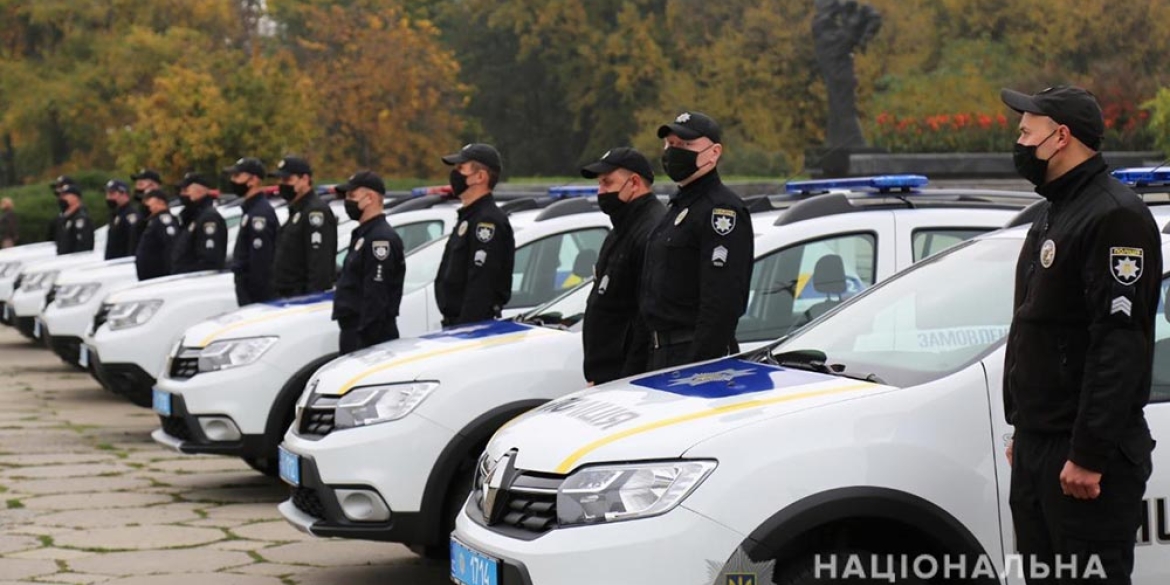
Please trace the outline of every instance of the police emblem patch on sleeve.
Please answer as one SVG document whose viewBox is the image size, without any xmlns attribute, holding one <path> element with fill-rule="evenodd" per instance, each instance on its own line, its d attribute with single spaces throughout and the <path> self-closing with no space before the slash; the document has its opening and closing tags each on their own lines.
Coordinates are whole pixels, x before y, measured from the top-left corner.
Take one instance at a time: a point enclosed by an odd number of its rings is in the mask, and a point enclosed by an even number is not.
<svg viewBox="0 0 1170 585">
<path fill-rule="evenodd" d="M 712 226 L 715 232 L 720 235 L 726 235 L 732 232 L 735 228 L 737 216 L 734 210 L 722 208 L 714 208 L 711 217 Z"/>
<path fill-rule="evenodd" d="M 689 212 L 689 208 L 684 208 L 676 217 L 674 221 L 674 225 L 677 226 L 681 224 L 684 220 Z"/>
<path fill-rule="evenodd" d="M 127 220 L 129 224 L 134 225 L 138 221 L 138 217 L 136 214 L 132 213 L 128 215 L 127 216 Z"/>
<path fill-rule="evenodd" d="M 166 232 L 168 236 L 174 236 L 175 234 L 175 230 L 174 226 L 170 226 L 166 227 Z"/>
<path fill-rule="evenodd" d="M 324 213 L 320 211 L 314 211 L 309 213 L 309 218 L 308 220 L 311 226 L 316 227 L 321 227 L 324 223 Z"/>
<path fill-rule="evenodd" d="M 386 241 L 373 241 L 371 245 L 371 250 L 375 258 L 380 261 L 384 261 L 388 258 L 390 247 L 389 241 Z"/>
<path fill-rule="evenodd" d="M 85 219 L 83 218 L 79 218 L 75 220 L 74 225 L 77 228 L 81 228 L 83 227 L 85 223 Z"/>
<path fill-rule="evenodd" d="M 253 231 L 263 231 L 266 225 L 266 218 L 262 217 L 252 217 L 251 224 Z"/>
<path fill-rule="evenodd" d="M 203 230 L 206 235 L 210 236 L 215 234 L 216 230 L 216 224 L 213 222 L 205 222 L 203 225 Z"/>
<path fill-rule="evenodd" d="M 495 225 L 491 223 L 482 222 L 476 225 L 476 236 L 478 240 L 484 243 L 491 241 L 494 236 L 495 230 Z"/>
<path fill-rule="evenodd" d="M 1110 263 L 1112 276 L 1122 285 L 1132 285 L 1140 279 L 1144 266 L 1144 250 L 1140 248 L 1122 247 L 1110 247 Z"/>
</svg>

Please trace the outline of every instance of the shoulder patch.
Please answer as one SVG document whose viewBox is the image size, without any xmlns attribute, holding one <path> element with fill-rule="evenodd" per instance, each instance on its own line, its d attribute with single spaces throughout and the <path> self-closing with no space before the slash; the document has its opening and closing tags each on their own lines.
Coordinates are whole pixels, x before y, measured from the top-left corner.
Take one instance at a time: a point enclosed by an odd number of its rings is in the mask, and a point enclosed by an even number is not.
<svg viewBox="0 0 1170 585">
<path fill-rule="evenodd" d="M 74 222 L 74 226 L 77 228 L 82 228 L 85 224 L 85 218 L 77 218 Z"/>
<path fill-rule="evenodd" d="M 476 227 L 476 238 L 480 241 L 484 243 L 490 242 L 494 236 L 496 228 L 495 224 L 487 222 L 479 222 Z"/>
<path fill-rule="evenodd" d="M 163 213 L 159 218 L 163 224 L 170 225 L 173 221 L 173 216 L 167 213 Z"/>
<path fill-rule="evenodd" d="M 712 212 L 711 219 L 712 227 L 716 233 L 722 236 L 730 233 L 734 230 L 736 223 L 737 215 L 735 211 L 731 209 L 721 208 L 714 208 Z"/>
<path fill-rule="evenodd" d="M 371 246 L 371 250 L 375 258 L 380 261 L 383 261 L 387 259 L 390 251 L 390 244 L 388 240 L 380 240 L 378 241 L 372 241 Z"/>
<path fill-rule="evenodd" d="M 210 236 L 215 234 L 216 230 L 216 224 L 212 220 L 207 222 L 203 223 L 203 230 L 206 235 Z"/>
<path fill-rule="evenodd" d="M 309 213 L 308 220 L 311 226 L 315 227 L 319 227 L 323 225 L 325 220 L 324 212 L 320 211 L 313 211 Z"/>
<path fill-rule="evenodd" d="M 254 231 L 263 231 L 266 225 L 266 218 L 262 217 L 253 217 L 251 220 L 251 226 Z"/>
<path fill-rule="evenodd" d="M 1111 247 L 1110 252 L 1110 260 L 1111 272 L 1116 281 L 1123 285 L 1133 285 L 1141 278 L 1144 266 L 1144 252 L 1143 248 L 1119 247 Z"/>
<path fill-rule="evenodd" d="M 127 215 L 127 221 L 132 225 L 136 224 L 138 220 L 138 216 L 134 213 L 131 213 Z"/>
</svg>

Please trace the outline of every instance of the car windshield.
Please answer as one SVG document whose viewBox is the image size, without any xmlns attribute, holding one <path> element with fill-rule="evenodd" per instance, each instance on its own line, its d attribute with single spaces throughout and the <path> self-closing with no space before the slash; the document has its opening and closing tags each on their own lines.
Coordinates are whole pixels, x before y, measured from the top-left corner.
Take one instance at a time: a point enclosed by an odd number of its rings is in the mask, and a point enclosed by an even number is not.
<svg viewBox="0 0 1170 585">
<path fill-rule="evenodd" d="M 570 290 L 545 304 L 537 307 L 519 317 L 520 321 L 536 325 L 569 331 L 580 331 L 583 326 L 583 319 L 593 280 L 591 276 Z"/>
<path fill-rule="evenodd" d="M 866 377 L 901 387 L 921 384 L 951 374 L 983 357 L 1006 337 L 1011 321 L 1014 270 L 1022 239 L 992 238 L 961 245 L 949 252 L 928 258 L 909 270 L 873 288 L 820 320 L 759 354 L 765 360 L 774 355 L 782 363 L 784 355 L 801 357 L 810 353 L 823 354 L 823 365 L 847 375 Z"/>
</svg>

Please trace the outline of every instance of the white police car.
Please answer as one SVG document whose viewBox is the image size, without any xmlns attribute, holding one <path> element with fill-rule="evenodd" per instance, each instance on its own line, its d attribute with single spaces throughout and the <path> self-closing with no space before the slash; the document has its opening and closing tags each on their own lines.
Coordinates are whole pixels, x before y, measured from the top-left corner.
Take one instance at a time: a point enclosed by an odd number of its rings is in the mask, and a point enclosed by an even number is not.
<svg viewBox="0 0 1170 585">
<path fill-rule="evenodd" d="M 289 522 L 311 534 L 407 542 L 435 553 L 444 552 L 452 515 L 464 500 L 472 467 L 486 440 L 507 420 L 546 401 L 583 387 L 580 324 L 590 287 L 584 286 L 514 322 L 486 323 L 387 343 L 327 364 L 310 380 L 297 417 L 282 446 L 282 476 L 294 486 L 291 498 L 279 508 Z M 973 235 L 997 228 L 1017 215 L 1021 205 L 1036 198 L 996 192 L 1000 202 L 956 202 L 955 193 L 919 193 L 909 209 L 901 194 L 835 193 L 804 198 L 772 217 L 777 227 L 756 227 L 756 256 L 749 307 L 737 331 L 741 343 L 758 345 L 800 327 L 852 295 L 917 260 Z M 613 411 L 583 408 L 580 416 L 604 421 Z M 792 184 L 793 191 L 827 186 L 824 182 Z"/>
<path fill-rule="evenodd" d="M 84 337 L 80 351 L 84 354 L 94 376 L 106 388 L 123 395 L 139 406 L 151 407 L 153 385 L 166 366 L 168 353 L 186 328 L 202 320 L 237 308 L 233 276 L 230 272 L 183 275 L 139 283 L 105 297 Z M 451 209 L 426 209 L 387 216 L 391 222 L 400 223 L 414 241 L 450 229 L 442 217 L 455 215 Z M 339 223 L 339 263 L 348 249 L 349 235 L 357 222 Z"/>
<path fill-rule="evenodd" d="M 48 260 L 56 256 L 56 246 L 54 242 L 37 242 L 0 250 L 0 323 L 7 325 L 14 325 L 13 315 L 8 301 L 16 287 L 16 282 L 19 276 L 26 268 Z M 103 226 L 95 230 L 95 248 L 101 240 L 104 249 L 104 240 L 107 228 Z"/>
<path fill-rule="evenodd" d="M 338 329 L 331 320 L 332 292 L 313 297 L 248 307 L 190 327 L 172 353 L 167 372 L 157 381 L 153 401 L 162 425 L 152 436 L 161 444 L 186 453 L 215 453 L 241 456 L 259 470 L 276 474 L 276 449 L 294 416 L 294 405 L 310 376 L 323 364 L 337 355 Z M 592 263 L 607 232 L 610 221 L 585 200 L 569 199 L 541 209 L 511 213 L 517 248 L 511 301 L 503 311 L 511 316 L 546 301 L 591 275 Z M 409 254 L 398 326 L 403 337 L 411 337 L 440 328 L 441 317 L 434 299 L 433 283 L 445 246 L 445 237 Z"/>
<path fill-rule="evenodd" d="M 478 465 L 474 489 L 459 516 L 450 542 L 455 582 L 500 584 L 745 583 L 815 583 L 817 568 L 842 574 L 848 558 L 857 558 L 870 578 L 871 560 L 891 553 L 914 562 L 919 554 L 929 555 L 939 572 L 992 584 L 1016 572 L 1004 560 L 1015 551 L 1007 496 L 1009 472 L 1003 450 L 1012 431 L 1004 421 L 1001 390 L 1003 342 L 1010 324 L 1015 263 L 1026 229 L 1018 228 L 986 235 L 927 260 L 866 292 L 803 330 L 754 352 L 627 379 L 560 398 L 510 422 L 492 438 Z M 1150 585 L 1170 580 L 1170 507 L 1170 456 L 1155 450 L 1154 474 L 1147 489 L 1147 522 L 1140 533 L 1134 583 Z M 1156 438 L 1170 432 L 1170 316 L 1158 320 L 1153 396 L 1146 413 Z M 1163 238 L 1163 254 L 1170 254 L 1170 238 Z M 905 567 L 894 560 L 898 579 Z"/>
</svg>

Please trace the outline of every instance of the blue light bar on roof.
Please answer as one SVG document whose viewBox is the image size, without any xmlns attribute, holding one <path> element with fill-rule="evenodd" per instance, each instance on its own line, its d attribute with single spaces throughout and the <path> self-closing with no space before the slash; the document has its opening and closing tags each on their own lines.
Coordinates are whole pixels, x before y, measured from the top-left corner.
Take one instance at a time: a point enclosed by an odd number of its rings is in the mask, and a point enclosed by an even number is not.
<svg viewBox="0 0 1170 585">
<path fill-rule="evenodd" d="M 1126 168 L 1114 170 L 1111 174 L 1120 181 L 1131 186 L 1138 186 L 1170 184 L 1170 168 L 1152 167 L 1139 167 L 1135 168 Z"/>
<path fill-rule="evenodd" d="M 586 197 L 598 195 L 598 185 L 591 186 L 560 186 L 550 187 L 548 193 L 550 197 L 556 199 L 565 198 Z"/>
<path fill-rule="evenodd" d="M 411 197 L 417 197 L 431 195 L 438 195 L 451 194 L 453 191 L 450 185 L 437 185 L 439 186 L 416 187 L 411 190 Z"/>
<path fill-rule="evenodd" d="M 917 189 L 926 186 L 929 182 L 927 176 L 907 174 L 903 175 L 890 175 L 803 181 L 789 181 L 785 187 L 787 194 L 826 192 L 832 190 L 856 190 L 867 189 L 884 191 Z"/>
</svg>

